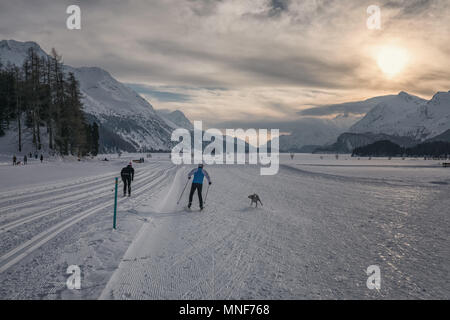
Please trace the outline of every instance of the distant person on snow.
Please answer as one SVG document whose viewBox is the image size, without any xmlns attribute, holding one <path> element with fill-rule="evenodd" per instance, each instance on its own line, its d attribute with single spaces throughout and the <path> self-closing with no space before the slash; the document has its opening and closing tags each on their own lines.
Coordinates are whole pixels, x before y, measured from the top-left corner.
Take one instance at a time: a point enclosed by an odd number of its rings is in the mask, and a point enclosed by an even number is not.
<svg viewBox="0 0 450 320">
<path fill-rule="evenodd" d="M 43 155 L 41 153 L 40 157 L 40 161 L 42 164 L 43 160 Z"/>
<path fill-rule="evenodd" d="M 199 164 L 197 169 L 193 169 L 188 175 L 188 179 L 191 179 L 192 175 L 194 176 L 190 192 L 188 208 L 191 208 L 194 193 L 197 190 L 199 201 L 201 211 L 203 208 L 202 187 L 205 176 L 208 181 L 209 185 L 211 185 L 211 181 L 209 175 L 207 171 L 203 169 L 203 164 Z"/>
<path fill-rule="evenodd" d="M 27 163 L 27 157 L 25 154 L 23 160 L 25 166 Z"/>
<path fill-rule="evenodd" d="M 17 164 L 17 158 L 15 154 L 13 157 L 13 166 Z"/>
<path fill-rule="evenodd" d="M 132 195 L 131 194 L 131 183 L 134 179 L 134 168 L 132 167 L 132 163 L 130 162 L 127 167 L 124 167 L 121 171 L 121 176 L 124 186 L 123 190 L 123 194 L 124 198 L 126 195 L 127 189 L 128 191 L 128 196 Z"/>
</svg>

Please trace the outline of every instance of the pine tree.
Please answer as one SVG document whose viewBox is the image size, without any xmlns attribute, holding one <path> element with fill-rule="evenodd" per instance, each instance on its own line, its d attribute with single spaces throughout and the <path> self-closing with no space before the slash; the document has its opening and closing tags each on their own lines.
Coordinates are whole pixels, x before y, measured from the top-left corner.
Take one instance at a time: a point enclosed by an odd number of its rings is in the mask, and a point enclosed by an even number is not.
<svg viewBox="0 0 450 320">
<path fill-rule="evenodd" d="M 91 151 L 92 155 L 96 156 L 98 154 L 99 148 L 99 127 L 97 123 L 95 121 L 92 126 L 92 135 L 91 133 L 92 144 Z"/>
<path fill-rule="evenodd" d="M 79 88 L 79 84 L 73 73 L 65 75 L 62 63 L 62 59 L 54 49 L 52 49 L 51 57 L 40 57 L 33 48 L 30 48 L 21 69 L 10 65 L 6 67 L 0 64 L 0 135 L 4 134 L 4 129 L 8 129 L 11 121 L 17 120 L 18 134 L 18 151 L 22 151 L 22 131 L 24 125 L 32 131 L 32 141 L 35 152 L 42 149 L 41 132 L 41 127 L 46 126 L 49 137 L 49 148 L 54 150 L 63 155 L 73 154 L 80 157 L 90 153 L 96 155 L 98 151 L 99 131 L 98 124 L 89 125 L 84 117 L 81 92 Z M 25 119 L 25 124 L 21 123 L 24 115 Z"/>
</svg>

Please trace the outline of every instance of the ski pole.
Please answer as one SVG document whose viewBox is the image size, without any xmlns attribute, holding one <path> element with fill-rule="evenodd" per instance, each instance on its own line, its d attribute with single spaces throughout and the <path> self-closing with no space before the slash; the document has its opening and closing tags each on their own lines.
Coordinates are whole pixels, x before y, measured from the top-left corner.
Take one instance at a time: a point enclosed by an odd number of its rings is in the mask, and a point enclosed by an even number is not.
<svg viewBox="0 0 450 320">
<path fill-rule="evenodd" d="M 209 189 L 210 185 L 208 183 L 207 191 L 205 197 L 204 204 L 206 204 L 206 201 Z"/>
<path fill-rule="evenodd" d="M 185 185 L 178 201 L 177 200 L 177 205 L 178 205 L 181 199 L 188 184 L 189 180 L 190 179 L 188 179 Z"/>
</svg>

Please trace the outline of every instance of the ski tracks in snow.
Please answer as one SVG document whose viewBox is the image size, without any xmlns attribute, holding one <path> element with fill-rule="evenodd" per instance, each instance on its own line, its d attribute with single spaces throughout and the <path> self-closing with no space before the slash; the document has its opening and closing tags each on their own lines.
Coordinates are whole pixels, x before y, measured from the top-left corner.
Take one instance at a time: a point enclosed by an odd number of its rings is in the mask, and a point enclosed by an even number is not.
<svg viewBox="0 0 450 320">
<path fill-rule="evenodd" d="M 58 263 L 82 262 L 88 271 L 86 289 L 90 298 L 113 299 L 212 299 L 395 298 L 428 298 L 449 296 L 445 277 L 448 272 L 448 249 L 446 237 L 449 222 L 445 213 L 448 206 L 447 187 L 414 186 L 406 183 L 394 183 L 296 170 L 283 166 L 276 177 L 261 177 L 257 166 L 212 166 L 208 168 L 213 180 L 205 210 L 188 212 L 175 204 L 185 184 L 189 168 L 157 163 L 140 169 L 134 182 L 132 199 L 119 198 L 119 212 L 133 213 L 127 216 L 144 221 L 135 223 L 137 234 L 129 246 L 129 236 L 120 229 L 113 233 L 106 227 L 98 231 L 99 223 L 112 216 L 113 174 L 108 174 L 78 180 L 84 192 L 76 189 L 76 184 L 56 184 L 28 190 L 17 196 L 10 192 L 0 193 L 0 204 L 9 209 L 0 215 L 0 272 L 2 278 L 23 280 L 20 271 L 33 272 L 32 266 L 62 256 Z M 377 263 L 382 269 L 382 290 L 377 292 L 366 289 L 366 267 Z M 78 258 L 80 246 L 92 254 L 91 242 L 106 241 L 98 250 L 104 250 L 103 255 L 84 260 Z M 106 217 L 87 233 L 99 236 L 88 236 L 88 243 L 75 233 L 102 214 Z M 261 196 L 264 207 L 250 208 L 247 195 L 256 192 Z M 48 285 L 48 278 L 34 285 L 31 296 L 35 296 L 36 287 Z M 187 187 L 181 203 L 185 206 L 189 191 Z M 66 252 L 48 252 L 62 246 Z M 124 249 L 114 251 L 111 246 L 120 246 Z M 78 243 L 65 246 L 72 239 Z M 193 206 L 199 206 L 195 195 Z M 30 296 L 25 293 L 18 292 L 18 296 Z M 86 297 L 85 290 L 79 296 Z M 14 276 L 5 276 L 14 271 Z"/>
<path fill-rule="evenodd" d="M 188 212 L 184 211 L 162 213 L 158 212 L 149 213 L 152 223 L 144 226 L 128 250 L 119 266 L 101 295 L 100 299 L 215 299 L 285 297 L 291 294 L 290 289 L 293 285 L 289 277 L 292 270 L 289 248 L 286 244 L 302 237 L 292 232 L 298 223 L 293 224 L 287 231 L 283 220 L 271 206 L 256 209 L 249 207 L 249 202 L 246 195 L 256 190 L 255 175 L 258 175 L 258 168 L 239 169 L 222 166 L 209 168 L 213 181 L 206 210 L 201 212 Z M 182 189 L 185 181 L 177 181 L 178 189 Z M 171 197 L 176 199 L 179 194 L 175 193 Z M 193 207 L 198 204 L 194 200 Z"/>
<path fill-rule="evenodd" d="M 10 198 L 11 192 L 0 193 L 0 199 L 7 199 L 4 203 L 13 199 L 17 203 L 2 209 L 3 222 L 0 226 L 0 235 L 2 242 L 0 261 L 0 274 L 4 272 L 34 252 L 43 245 L 71 227 L 90 216 L 108 208 L 112 208 L 113 198 L 114 178 L 118 174 L 107 174 L 76 181 L 79 182 L 66 185 L 59 183 L 36 189 L 32 189 Z M 135 178 L 136 182 L 133 186 L 133 201 L 141 196 L 168 177 L 173 165 L 160 168 L 150 164 L 138 171 Z M 119 206 L 125 206 L 130 202 L 130 198 L 123 198 L 119 196 L 118 202 Z M 44 203 L 49 207 L 43 210 L 38 206 L 34 206 L 38 203 Z M 23 212 L 24 210 L 28 212 L 17 217 L 17 211 Z M 14 232 L 22 228 L 24 232 Z M 74 188 L 80 190 L 74 193 Z M 55 189 L 58 195 L 54 197 Z M 34 191 L 38 194 L 30 195 Z M 51 218 L 45 221 L 44 218 Z M 60 202 L 57 200 L 65 200 Z"/>
<path fill-rule="evenodd" d="M 259 168 L 250 166 L 212 166 L 208 168 L 213 180 L 206 210 L 202 212 L 188 212 L 177 209 L 163 211 L 146 211 L 151 204 L 136 209 L 149 216 L 151 223 L 143 226 L 101 295 L 101 299 L 335 299 L 435 297 L 449 295 L 442 280 L 449 267 L 441 262 L 448 256 L 443 238 L 448 221 L 444 215 L 445 202 L 440 198 L 445 193 L 427 186 L 415 186 L 381 182 L 375 179 L 355 179 L 282 167 L 276 177 L 259 177 Z M 366 268 L 374 264 L 382 268 L 382 290 L 368 290 Z M 165 197 L 177 200 L 185 181 L 177 180 Z M 255 192 L 261 196 L 264 208 L 250 208 L 247 195 Z M 426 213 L 430 203 L 437 207 L 433 216 Z"/>
</svg>

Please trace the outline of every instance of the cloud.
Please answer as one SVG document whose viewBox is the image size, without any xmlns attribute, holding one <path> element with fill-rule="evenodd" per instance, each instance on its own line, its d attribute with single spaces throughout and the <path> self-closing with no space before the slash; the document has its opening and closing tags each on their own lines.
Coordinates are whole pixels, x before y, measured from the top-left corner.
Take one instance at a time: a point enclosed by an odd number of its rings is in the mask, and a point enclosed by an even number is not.
<svg viewBox="0 0 450 320">
<path fill-rule="evenodd" d="M 290 133 L 296 129 L 303 122 L 308 122 L 308 119 L 300 119 L 293 121 L 275 121 L 256 119 L 258 120 L 245 119 L 247 120 L 235 120 L 220 122 L 215 124 L 215 127 L 219 129 L 225 129 L 229 128 L 231 129 L 236 128 L 240 128 L 245 130 L 250 128 L 259 129 L 279 129 L 281 133 Z"/>
<path fill-rule="evenodd" d="M 330 105 L 316 106 L 312 108 L 309 108 L 299 111 L 298 114 L 304 116 L 327 116 L 341 114 L 345 114 L 364 115 L 374 107 L 374 105 L 370 103 L 366 103 L 364 101 L 360 102 L 352 102 L 340 104 Z"/>
<path fill-rule="evenodd" d="M 392 0 L 386 2 L 383 7 L 390 9 L 398 9 L 397 17 L 405 17 L 416 16 L 423 13 L 427 11 L 431 8 L 436 4 L 443 3 L 439 0 L 400 0 L 392 1 Z"/>
<path fill-rule="evenodd" d="M 161 90 L 151 86 L 147 86 L 139 84 L 125 84 L 130 88 L 140 94 L 148 96 L 158 101 L 163 102 L 185 102 L 191 100 L 191 96 L 186 94 L 176 93 L 168 91 L 161 91 Z"/>
<path fill-rule="evenodd" d="M 448 47 L 450 3 L 446 0 L 378 0 L 382 10 L 382 31 L 367 30 L 365 23 L 368 3 L 360 0 L 322 0 L 308 1 L 286 0 L 153 0 L 64 0 L 55 2 L 50 0 L 15 0 L 13 5 L 4 1 L 0 3 L 0 38 L 37 41 L 47 52 L 54 46 L 62 53 L 66 63 L 75 66 L 96 66 L 104 68 L 120 81 L 133 84 L 133 88 L 144 95 L 158 108 L 180 108 L 192 118 L 202 118 L 212 124 L 223 121 L 256 118 L 262 121 L 269 117 L 281 122 L 292 117 L 327 116 L 337 112 L 364 113 L 368 109 L 345 103 L 403 91 L 430 96 L 437 91 L 448 91 L 450 84 L 450 55 Z M 411 63 L 400 79 L 387 80 L 376 66 L 376 47 L 387 43 L 394 43 L 406 48 L 413 55 Z M 66 7 L 71 4 L 79 4 L 82 11 L 82 31 L 70 31 L 65 28 Z"/>
</svg>

